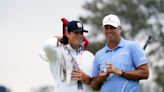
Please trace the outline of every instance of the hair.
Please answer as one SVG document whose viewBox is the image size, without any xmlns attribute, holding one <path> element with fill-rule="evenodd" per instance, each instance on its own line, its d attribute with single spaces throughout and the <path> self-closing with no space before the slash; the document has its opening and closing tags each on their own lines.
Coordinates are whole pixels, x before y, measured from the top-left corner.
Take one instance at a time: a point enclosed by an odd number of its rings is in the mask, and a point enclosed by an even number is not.
<svg viewBox="0 0 164 92">
<path fill-rule="evenodd" d="M 68 37 L 65 36 L 67 35 L 63 35 L 62 39 L 60 40 L 61 44 L 65 44 L 64 45 L 68 44 Z"/>
</svg>

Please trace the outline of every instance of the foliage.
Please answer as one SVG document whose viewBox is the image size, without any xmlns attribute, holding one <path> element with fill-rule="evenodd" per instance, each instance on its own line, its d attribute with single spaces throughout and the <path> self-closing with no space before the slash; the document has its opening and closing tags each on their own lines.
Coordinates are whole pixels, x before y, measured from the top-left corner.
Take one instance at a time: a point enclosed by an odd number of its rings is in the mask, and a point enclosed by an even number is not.
<svg viewBox="0 0 164 92">
<path fill-rule="evenodd" d="M 133 38 L 141 31 L 146 31 L 146 33 L 151 35 L 154 36 L 155 40 L 160 42 L 162 46 L 163 44 L 164 46 L 164 40 L 163 42 L 164 36 L 164 31 L 162 31 L 164 24 L 162 20 L 159 20 L 162 18 L 164 21 L 164 0 L 94 0 L 91 2 L 86 2 L 83 6 L 83 8 L 89 12 L 88 15 L 89 16 L 80 16 L 79 19 L 83 21 L 83 22 L 91 25 L 93 29 L 92 34 L 93 36 L 97 36 L 100 32 L 102 24 L 101 23 L 104 16 L 108 14 L 114 14 L 119 15 L 124 32 L 127 32 L 126 33 L 127 34 L 126 37 L 129 38 Z M 125 37 L 125 33 L 123 33 L 123 37 L 124 35 Z"/>
<path fill-rule="evenodd" d="M 90 44 L 89 45 L 87 48 L 87 50 L 91 51 L 94 55 L 97 51 L 98 50 L 102 49 L 104 47 L 105 43 L 104 41 L 102 42 L 93 42 Z"/>
</svg>

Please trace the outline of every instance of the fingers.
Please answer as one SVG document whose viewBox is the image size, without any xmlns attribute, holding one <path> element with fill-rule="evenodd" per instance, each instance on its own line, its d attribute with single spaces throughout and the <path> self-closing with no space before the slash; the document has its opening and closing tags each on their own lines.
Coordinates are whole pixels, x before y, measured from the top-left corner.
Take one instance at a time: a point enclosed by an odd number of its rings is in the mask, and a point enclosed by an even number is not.
<svg viewBox="0 0 164 92">
<path fill-rule="evenodd" d="M 71 74 L 73 76 L 71 76 L 73 80 L 82 80 L 83 78 L 83 72 L 80 70 L 73 70 Z"/>
<path fill-rule="evenodd" d="M 107 62 L 105 62 L 106 68 L 106 72 L 111 73 L 112 73 L 113 69 L 113 65 L 111 63 Z"/>
<path fill-rule="evenodd" d="M 119 74 L 119 72 L 120 72 L 118 68 L 111 64 L 107 64 L 107 72 L 115 74 Z"/>
<path fill-rule="evenodd" d="M 104 70 L 100 70 L 99 73 L 99 75 L 105 75 L 106 71 Z"/>
<path fill-rule="evenodd" d="M 105 64 L 106 65 L 110 64 L 110 63 L 106 61 Z"/>
<path fill-rule="evenodd" d="M 105 71 L 101 70 L 100 70 L 98 75 L 98 79 L 102 81 L 106 80 L 109 75 L 109 74 L 103 72 Z"/>
<path fill-rule="evenodd" d="M 108 71 L 100 70 L 98 76 L 101 77 L 109 76 L 110 73 L 106 72 Z"/>
<path fill-rule="evenodd" d="M 107 67 L 107 72 L 112 73 L 113 71 L 113 65 L 112 64 L 108 64 Z"/>
</svg>

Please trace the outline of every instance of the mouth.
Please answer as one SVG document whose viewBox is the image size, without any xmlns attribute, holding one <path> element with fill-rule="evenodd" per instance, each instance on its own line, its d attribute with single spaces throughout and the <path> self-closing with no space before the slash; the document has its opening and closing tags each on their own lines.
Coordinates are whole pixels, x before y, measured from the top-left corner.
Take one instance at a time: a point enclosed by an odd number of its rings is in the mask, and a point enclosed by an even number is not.
<svg viewBox="0 0 164 92">
<path fill-rule="evenodd" d="M 77 39 L 78 43 L 81 44 L 83 43 L 83 40 L 81 39 Z"/>
<path fill-rule="evenodd" d="M 79 43 L 82 44 L 83 42 L 83 40 L 79 40 Z"/>
<path fill-rule="evenodd" d="M 112 36 L 112 34 L 108 34 L 107 37 L 111 38 Z"/>
</svg>

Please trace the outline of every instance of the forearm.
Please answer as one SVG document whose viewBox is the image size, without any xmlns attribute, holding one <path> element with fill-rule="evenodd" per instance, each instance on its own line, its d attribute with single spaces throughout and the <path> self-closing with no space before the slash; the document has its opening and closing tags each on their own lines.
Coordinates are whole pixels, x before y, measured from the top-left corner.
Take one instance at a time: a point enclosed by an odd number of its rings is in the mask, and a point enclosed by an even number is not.
<svg viewBox="0 0 164 92">
<path fill-rule="evenodd" d="M 133 71 L 123 71 L 123 72 L 122 76 L 128 79 L 134 80 L 147 79 L 149 75 L 149 72 L 148 72 L 144 70 L 135 70 Z"/>
<path fill-rule="evenodd" d="M 99 78 L 92 78 L 91 80 L 90 87 L 91 85 L 92 89 L 97 90 L 99 90 L 101 87 L 104 81 L 104 78 L 103 80 Z"/>
<path fill-rule="evenodd" d="M 149 77 L 149 73 L 148 66 L 149 65 L 146 64 L 142 65 L 136 68 L 138 69 L 131 71 L 123 71 L 122 76 L 126 77 L 126 78 L 134 80 L 147 79 Z"/>
<path fill-rule="evenodd" d="M 85 80 L 82 81 L 86 84 L 90 84 L 91 82 L 91 77 L 87 75 L 86 77 L 85 75 Z"/>
<path fill-rule="evenodd" d="M 123 70 L 119 69 L 114 66 L 110 64 L 108 68 L 108 72 L 111 68 L 113 74 L 119 75 L 124 77 L 128 79 L 134 80 L 147 79 L 149 75 L 148 65 L 146 64 L 145 64 L 138 66 L 135 70 L 131 69 L 133 70 Z"/>
<path fill-rule="evenodd" d="M 57 38 L 53 37 L 54 38 L 49 38 L 51 39 L 47 40 L 43 48 L 43 50 L 46 56 L 49 61 L 53 61 L 56 60 L 57 52 L 56 50 L 57 46 Z"/>
</svg>

